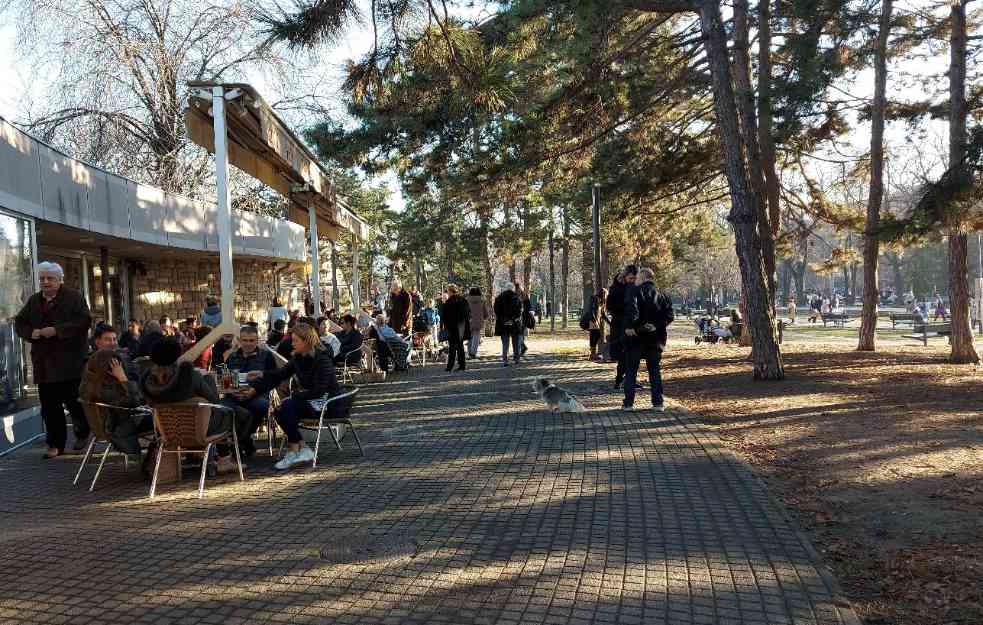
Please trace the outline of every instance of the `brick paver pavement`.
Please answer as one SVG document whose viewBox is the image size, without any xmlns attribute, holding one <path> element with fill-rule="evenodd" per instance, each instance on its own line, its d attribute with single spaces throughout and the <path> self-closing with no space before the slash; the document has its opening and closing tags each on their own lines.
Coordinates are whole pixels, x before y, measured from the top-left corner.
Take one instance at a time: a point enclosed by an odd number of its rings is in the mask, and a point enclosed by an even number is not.
<svg viewBox="0 0 983 625">
<path fill-rule="evenodd" d="M 0 623 L 133 623 L 572 624 L 832 624 L 857 622 L 812 550 L 758 480 L 704 428 L 672 408 L 666 415 L 620 412 L 619 398 L 608 390 L 610 370 L 571 357 L 539 356 L 518 368 L 502 369 L 495 359 L 483 360 L 462 376 L 432 366 L 366 389 L 357 410 L 367 455 L 322 451 L 323 467 L 273 474 L 268 457 L 254 459 L 244 484 L 227 477 L 209 481 L 204 500 L 195 499 L 193 480 L 165 487 L 153 503 L 137 473 L 108 465 L 94 494 L 71 485 L 77 458 L 41 462 L 38 449 L 22 450 L 0 461 Z M 536 374 L 556 378 L 582 398 L 590 412 L 572 417 L 545 413 L 528 384 Z"/>
</svg>

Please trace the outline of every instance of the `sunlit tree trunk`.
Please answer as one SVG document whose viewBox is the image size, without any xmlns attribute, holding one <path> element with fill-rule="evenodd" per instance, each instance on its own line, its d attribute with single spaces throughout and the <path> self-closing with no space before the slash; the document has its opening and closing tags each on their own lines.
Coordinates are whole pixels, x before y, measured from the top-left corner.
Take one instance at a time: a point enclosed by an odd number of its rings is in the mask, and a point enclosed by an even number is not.
<svg viewBox="0 0 983 625">
<path fill-rule="evenodd" d="M 882 0 L 877 47 L 875 57 L 875 80 L 872 113 L 870 173 L 870 184 L 864 233 L 864 293 L 858 351 L 875 351 L 879 295 L 878 273 L 879 243 L 878 235 L 880 210 L 883 200 L 883 163 L 884 153 L 883 138 L 885 122 L 887 69 L 887 48 L 890 31 L 893 0 Z"/>
<path fill-rule="evenodd" d="M 561 327 L 566 330 L 568 326 L 569 290 L 569 272 L 570 266 L 569 262 L 570 242 L 570 222 L 568 210 L 565 206 L 562 210 L 562 229 L 563 237 L 561 251 L 561 292 L 562 314 Z"/>
<path fill-rule="evenodd" d="M 967 43 L 966 10 L 967 0 L 956 0 L 951 4 L 950 59 L 949 80 L 950 84 L 949 149 L 949 167 L 957 169 L 959 180 L 969 176 L 964 162 L 966 150 L 967 132 L 966 71 Z M 951 312 L 951 348 L 950 361 L 957 363 L 979 363 L 980 359 L 975 348 L 969 313 L 969 298 L 967 260 L 968 243 L 966 234 L 958 229 L 950 232 L 948 248 L 949 274 L 949 292 Z"/>
<path fill-rule="evenodd" d="M 765 272 L 758 229 L 758 221 L 762 206 L 762 199 L 751 184 L 745 159 L 745 146 L 742 138 L 728 55 L 726 34 L 720 12 L 719 0 L 706 0 L 699 6 L 701 27 L 706 45 L 714 92 L 714 105 L 718 132 L 723 148 L 724 163 L 732 204 L 728 218 L 734 228 L 736 248 L 744 287 L 747 294 L 745 323 L 752 335 L 753 379 L 784 379 L 784 368 L 778 343 L 773 308 Z"/>
</svg>

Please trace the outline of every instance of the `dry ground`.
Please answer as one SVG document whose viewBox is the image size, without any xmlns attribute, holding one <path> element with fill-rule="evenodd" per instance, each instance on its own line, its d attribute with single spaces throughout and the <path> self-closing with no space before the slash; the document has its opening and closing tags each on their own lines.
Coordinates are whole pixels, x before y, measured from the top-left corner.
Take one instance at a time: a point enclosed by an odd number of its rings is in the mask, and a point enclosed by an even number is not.
<svg viewBox="0 0 983 625">
<path fill-rule="evenodd" d="M 747 348 L 722 345 L 694 345 L 687 324 L 677 326 L 665 362 L 666 394 L 703 417 L 768 480 L 773 491 L 788 504 L 824 552 L 859 613 L 869 625 L 983 625 L 983 419 L 980 415 L 983 396 L 979 367 L 948 365 L 945 340 L 926 347 L 893 336 L 877 353 L 855 353 L 855 330 L 826 332 L 814 329 L 791 335 L 784 346 L 787 380 L 776 383 L 751 382 Z M 578 336 L 574 332 L 562 334 L 559 349 L 572 352 Z"/>
</svg>

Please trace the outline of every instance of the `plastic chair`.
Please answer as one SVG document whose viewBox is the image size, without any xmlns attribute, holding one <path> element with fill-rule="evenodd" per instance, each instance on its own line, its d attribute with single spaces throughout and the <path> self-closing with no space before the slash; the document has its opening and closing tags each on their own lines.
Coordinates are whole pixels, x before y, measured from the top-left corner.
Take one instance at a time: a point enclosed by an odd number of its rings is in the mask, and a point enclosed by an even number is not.
<svg viewBox="0 0 983 625">
<path fill-rule="evenodd" d="M 198 497 L 202 498 L 208 459 L 212 448 L 215 444 L 224 441 L 229 442 L 234 447 L 240 480 L 244 481 L 244 477 L 237 435 L 235 428 L 212 435 L 207 434 L 212 409 L 227 411 L 228 407 L 210 403 L 191 400 L 190 401 L 164 404 L 159 404 L 153 407 L 155 425 L 159 435 L 158 453 L 149 495 L 151 499 L 155 497 L 156 487 L 161 461 L 164 453 L 198 453 L 203 455 L 201 473 L 199 481 Z"/>
<path fill-rule="evenodd" d="M 89 402 L 79 399 L 81 404 L 92 435 L 74 480 L 72 484 L 77 485 L 84 469 L 92 454 L 94 447 L 97 443 L 105 443 L 106 447 L 102 454 L 100 462 L 89 489 L 92 493 L 108 456 L 112 453 L 123 456 L 123 467 L 125 472 L 128 468 L 128 456 L 125 452 L 113 451 L 113 445 L 105 428 L 106 410 L 116 410 L 124 412 L 129 412 L 138 409 L 95 402 Z"/>
<path fill-rule="evenodd" d="M 327 430 L 338 450 L 342 450 L 341 441 L 344 437 L 344 433 L 340 436 L 336 436 L 331 426 L 346 425 L 351 433 L 357 446 L 360 456 L 365 456 L 357 433 L 350 417 L 352 407 L 359 389 L 355 388 L 340 395 L 309 401 L 310 405 L 318 415 L 318 421 L 303 422 L 299 425 L 300 429 L 317 432 L 314 447 L 314 456 L 312 468 L 316 468 L 322 431 Z M 328 410 L 338 406 L 338 416 L 327 416 Z M 285 438 L 281 446 L 281 452 L 286 443 Z"/>
</svg>

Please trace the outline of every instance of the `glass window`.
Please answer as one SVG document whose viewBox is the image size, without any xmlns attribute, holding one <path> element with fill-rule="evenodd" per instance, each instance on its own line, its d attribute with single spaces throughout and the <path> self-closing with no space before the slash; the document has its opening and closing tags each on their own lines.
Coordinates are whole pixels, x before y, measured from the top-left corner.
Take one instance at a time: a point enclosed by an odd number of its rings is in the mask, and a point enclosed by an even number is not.
<svg viewBox="0 0 983 625">
<path fill-rule="evenodd" d="M 0 414 L 7 414 L 23 400 L 26 381 L 25 353 L 23 344 L 16 335 L 14 329 L 14 318 L 34 290 L 33 225 L 31 221 L 0 212 Z"/>
</svg>

